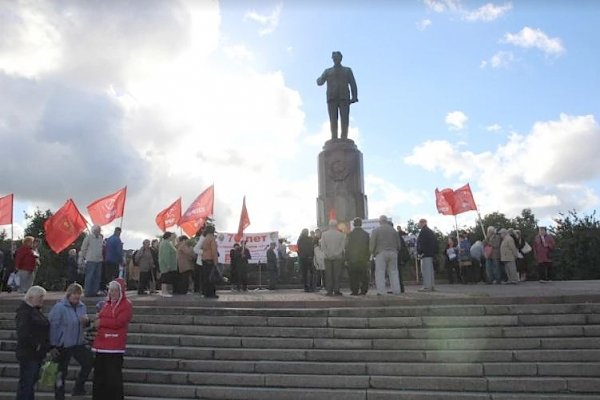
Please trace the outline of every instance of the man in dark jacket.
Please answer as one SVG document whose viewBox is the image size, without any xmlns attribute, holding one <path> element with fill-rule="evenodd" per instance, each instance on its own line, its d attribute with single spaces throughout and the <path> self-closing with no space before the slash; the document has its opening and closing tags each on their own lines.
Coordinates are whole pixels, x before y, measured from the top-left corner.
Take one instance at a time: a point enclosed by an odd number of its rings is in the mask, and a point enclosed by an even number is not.
<svg viewBox="0 0 600 400">
<path fill-rule="evenodd" d="M 350 281 L 351 295 L 355 296 L 359 294 L 359 289 L 361 295 L 366 295 L 369 285 L 369 260 L 370 256 L 369 245 L 369 234 L 362 229 L 362 220 L 358 217 L 353 220 L 354 229 L 350 232 L 346 238 L 345 251 L 345 255 L 348 266 L 349 277 Z"/>
<path fill-rule="evenodd" d="M 433 264 L 433 258 L 437 251 L 437 240 L 434 233 L 427 225 L 427 219 L 421 219 L 418 224 L 420 231 L 417 241 L 417 253 L 421 261 L 421 270 L 423 281 L 423 288 L 418 291 L 431 291 L 435 290 L 435 280 Z"/>
<path fill-rule="evenodd" d="M 269 276 L 269 290 L 275 290 L 276 288 L 278 272 L 277 269 L 277 256 L 275 252 L 276 243 L 272 242 L 269 246 L 267 253 L 267 269 Z"/>
<path fill-rule="evenodd" d="M 303 229 L 297 241 L 299 266 L 300 266 L 302 273 L 304 288 L 305 293 L 314 291 L 314 266 L 313 262 L 314 256 L 314 241 L 309 235 L 308 229 Z"/>
</svg>

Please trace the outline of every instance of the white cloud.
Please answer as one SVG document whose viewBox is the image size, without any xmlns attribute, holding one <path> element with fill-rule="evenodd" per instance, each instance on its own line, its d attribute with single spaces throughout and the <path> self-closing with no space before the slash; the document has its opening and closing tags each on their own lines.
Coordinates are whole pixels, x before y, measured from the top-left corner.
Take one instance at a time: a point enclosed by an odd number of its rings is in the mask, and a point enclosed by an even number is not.
<svg viewBox="0 0 600 400">
<path fill-rule="evenodd" d="M 429 171 L 440 171 L 447 177 L 473 183 L 479 189 L 474 196 L 484 213 L 498 211 L 513 215 L 517 214 L 524 208 L 532 208 L 538 217 L 551 217 L 558 212 L 574 209 L 583 210 L 596 207 L 600 201 L 597 193 L 585 187 L 585 182 L 600 178 L 600 160 L 595 156 L 600 150 L 600 126 L 592 115 L 572 116 L 561 114 L 558 120 L 535 123 L 529 133 L 524 135 L 513 133 L 505 143 L 492 152 L 472 153 L 446 141 L 428 141 L 414 148 L 411 154 L 404 159 L 407 164 L 421 167 Z"/>
<path fill-rule="evenodd" d="M 447 11 L 454 11 L 459 9 L 462 7 L 459 0 L 424 0 L 424 2 L 427 7 L 435 12 L 440 13 Z"/>
<path fill-rule="evenodd" d="M 492 3 L 488 3 L 476 9 L 472 10 L 465 7 L 460 0 L 424 0 L 425 5 L 431 10 L 437 13 L 443 13 L 448 12 L 454 15 L 458 15 L 461 19 L 474 22 L 491 22 L 503 16 L 512 9 L 512 3 L 508 2 L 501 5 L 497 5 Z"/>
<path fill-rule="evenodd" d="M 259 31 L 259 36 L 265 36 L 273 33 L 278 26 L 281 15 L 281 13 L 283 6 L 280 2 L 271 12 L 270 14 L 261 14 L 254 10 L 248 11 L 243 18 L 257 22 L 257 23 L 263 27 Z"/>
<path fill-rule="evenodd" d="M 239 44 L 238 45 L 228 46 L 223 49 L 226 55 L 231 59 L 236 59 L 249 61 L 254 59 L 254 55 L 246 46 Z"/>
<path fill-rule="evenodd" d="M 558 56 L 564 53 L 565 49 L 560 38 L 550 38 L 541 30 L 528 27 L 524 27 L 519 33 L 506 33 L 503 38 L 503 42 L 512 44 L 519 47 L 528 48 L 536 48 L 544 52 L 545 54 L 550 55 Z"/>
<path fill-rule="evenodd" d="M 485 68 L 489 66 L 495 69 L 503 68 L 507 68 L 515 62 L 515 58 L 512 52 L 504 51 L 499 51 L 493 55 L 489 60 L 485 60 L 481 62 L 480 67 Z"/>
<path fill-rule="evenodd" d="M 490 132 L 498 132 L 502 130 L 502 126 L 496 123 L 493 124 L 486 127 L 486 130 Z"/>
<path fill-rule="evenodd" d="M 448 113 L 445 118 L 445 121 L 448 126 L 450 130 L 458 131 L 464 129 L 465 125 L 469 118 L 461 111 L 454 111 Z"/>
<path fill-rule="evenodd" d="M 44 73 L 50 72 L 57 68 L 61 59 L 61 38 L 58 29 L 51 21 L 54 17 L 54 13 L 51 9 L 51 4 L 41 2 L 33 3 L 27 8 L 20 7 L 18 2 L 5 2 L 0 13 L 0 70 L 8 74 L 32 78 Z"/>
<path fill-rule="evenodd" d="M 475 21 L 490 22 L 495 20 L 501 17 L 513 8 L 511 2 L 501 5 L 496 5 L 492 3 L 488 3 L 473 11 L 465 11 L 463 19 L 470 21 Z"/>
<path fill-rule="evenodd" d="M 427 29 L 428 27 L 432 25 L 432 21 L 429 19 L 422 19 L 416 23 L 416 26 L 418 30 L 423 31 Z"/>
<path fill-rule="evenodd" d="M 304 116 L 300 94 L 289 88 L 281 71 L 258 72 L 245 65 L 243 69 L 223 68 L 220 54 L 229 52 L 231 57 L 249 57 L 253 49 L 238 46 L 224 48 L 220 41 L 220 13 L 217 2 L 150 3 L 156 9 L 139 17 L 138 7 L 119 2 L 110 7 L 70 4 L 68 10 L 38 10 L 37 3 L 23 3 L 16 9 L 21 15 L 36 11 L 58 33 L 55 41 L 60 59 L 52 67 L 52 78 L 35 69 L 35 80 L 0 73 L 0 159 L 4 160 L 0 173 L 0 181 L 24 203 L 56 210 L 71 196 L 82 210 L 93 200 L 128 185 L 123 237 L 128 247 L 138 246 L 142 239 L 158 233 L 154 220 L 155 214 L 182 195 L 184 208 L 206 187 L 214 182 L 216 195 L 215 214 L 218 229 L 224 231 L 237 229 L 242 197 L 245 193 L 252 224 L 248 231 L 279 230 L 283 233 L 296 235 L 299 227 L 315 220 L 314 208 L 305 206 L 316 202 L 317 174 L 301 175 L 291 180 L 280 171 L 281 162 L 295 162 L 303 146 Z M 0 37 L 0 54 L 21 34 L 14 22 L 0 25 L 0 31 L 12 34 Z M 25 43 L 9 49 L 24 54 L 32 48 Z M 23 162 L 23 154 L 35 162 Z M 353 127 L 351 136 L 358 133 Z"/>
</svg>

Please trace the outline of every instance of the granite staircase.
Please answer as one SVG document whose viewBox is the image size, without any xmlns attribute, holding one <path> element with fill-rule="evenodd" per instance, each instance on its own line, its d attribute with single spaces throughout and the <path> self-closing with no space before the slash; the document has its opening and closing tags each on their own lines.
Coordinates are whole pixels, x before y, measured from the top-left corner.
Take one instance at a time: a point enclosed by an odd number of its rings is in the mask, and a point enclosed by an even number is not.
<svg viewBox="0 0 600 400">
<path fill-rule="evenodd" d="M 289 399 L 366 400 L 423 400 L 446 399 L 509 400 L 524 399 L 588 400 L 600 398 L 600 303 L 496 304 L 429 305 L 323 308 L 259 308 L 182 307 L 165 301 L 160 307 L 135 305 L 124 366 L 126 399 L 236 399 L 285 400 Z M 14 399 L 19 367 L 14 358 L 15 339 L 14 320 L 15 302 L 2 302 L 0 306 L 0 400 Z M 52 392 L 38 390 L 37 399 L 53 399 Z M 71 367 L 68 390 L 77 368 Z"/>
</svg>

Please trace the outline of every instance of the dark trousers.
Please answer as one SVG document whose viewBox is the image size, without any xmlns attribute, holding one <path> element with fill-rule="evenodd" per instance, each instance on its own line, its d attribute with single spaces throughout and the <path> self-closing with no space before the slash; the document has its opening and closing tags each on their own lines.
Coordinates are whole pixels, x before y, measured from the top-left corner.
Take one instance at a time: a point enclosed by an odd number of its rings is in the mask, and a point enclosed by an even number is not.
<svg viewBox="0 0 600 400">
<path fill-rule="evenodd" d="M 350 285 L 351 292 L 354 294 L 363 293 L 367 293 L 369 286 L 369 264 L 368 260 L 366 261 L 350 261 L 348 264 L 348 269 Z"/>
<path fill-rule="evenodd" d="M 269 280 L 269 289 L 271 290 L 275 290 L 277 285 L 278 276 L 278 272 L 276 268 L 270 268 L 269 270 L 268 268 Z"/>
<path fill-rule="evenodd" d="M 216 268 L 212 260 L 202 260 L 203 264 L 202 269 L 202 274 L 203 292 L 205 297 L 216 297 L 216 289 L 214 284 L 210 280 L 210 276 L 214 268 Z"/>
<path fill-rule="evenodd" d="M 232 263 L 230 266 L 230 283 L 232 287 L 232 288 L 239 289 L 239 285 L 238 268 L 237 264 Z"/>
<path fill-rule="evenodd" d="M 194 288 L 194 292 L 197 293 L 201 293 L 202 291 L 202 282 L 201 278 L 202 272 L 202 266 L 196 264 L 193 271 L 192 276 Z"/>
<path fill-rule="evenodd" d="M 124 400 L 124 395 L 122 369 L 123 361 L 123 353 L 97 353 L 95 357 L 93 380 L 93 389 L 92 400 Z"/>
<path fill-rule="evenodd" d="M 404 265 L 404 263 L 400 263 L 399 261 L 398 266 L 398 274 L 399 282 L 401 290 L 401 294 L 405 292 L 405 289 L 402 276 L 402 268 Z"/>
<path fill-rule="evenodd" d="M 34 400 L 35 385 L 39 377 L 41 365 L 41 361 L 19 361 L 19 379 L 16 397 L 16 400 Z"/>
<path fill-rule="evenodd" d="M 72 356 L 80 365 L 81 367 L 76 379 L 73 391 L 81 392 L 84 391 L 84 385 L 93 367 L 93 354 L 91 350 L 82 345 L 75 346 L 61 349 L 57 361 L 59 365 L 59 377 L 61 381 L 60 386 L 55 385 L 55 400 L 64 400 L 65 396 L 65 379 L 68 373 L 68 366 Z"/>
<path fill-rule="evenodd" d="M 315 279 L 314 274 L 315 270 L 313 262 L 313 258 L 307 257 L 299 258 L 299 262 L 302 274 L 303 280 L 304 290 L 309 291 L 314 290 L 314 281 Z"/>
<path fill-rule="evenodd" d="M 103 284 L 100 289 L 104 289 L 108 283 L 109 283 L 118 277 L 119 271 L 119 267 L 118 263 L 116 263 L 107 261 L 104 263 L 103 274 Z"/>
<path fill-rule="evenodd" d="M 539 280 L 551 280 L 553 275 L 552 274 L 552 262 L 545 262 L 541 263 L 538 263 L 538 270 Z"/>
<path fill-rule="evenodd" d="M 192 273 L 191 269 L 190 271 L 182 272 L 178 273 L 176 279 L 174 283 L 174 294 L 187 294 L 187 292 L 189 288 L 189 283 Z"/>
<path fill-rule="evenodd" d="M 237 265 L 236 272 L 237 272 L 236 287 L 244 291 L 247 290 L 248 282 L 248 263 L 244 262 L 242 262 Z"/>
<path fill-rule="evenodd" d="M 320 288 L 325 287 L 325 271 L 323 270 L 316 270 L 315 273 L 315 285 Z"/>
<path fill-rule="evenodd" d="M 138 287 L 138 294 L 144 294 L 145 289 L 146 290 L 150 290 L 149 285 L 151 275 L 151 271 L 140 271 L 140 275 Z"/>
<path fill-rule="evenodd" d="M 342 259 L 325 259 L 325 264 L 326 286 L 327 294 L 340 293 L 340 281 L 342 269 Z"/>
<path fill-rule="evenodd" d="M 456 275 L 456 282 L 462 282 L 462 278 L 460 272 L 459 264 L 457 260 L 450 261 L 446 260 L 446 266 L 445 264 L 446 269 L 447 277 L 450 284 L 454 284 L 455 282 L 455 278 L 454 278 Z"/>
</svg>

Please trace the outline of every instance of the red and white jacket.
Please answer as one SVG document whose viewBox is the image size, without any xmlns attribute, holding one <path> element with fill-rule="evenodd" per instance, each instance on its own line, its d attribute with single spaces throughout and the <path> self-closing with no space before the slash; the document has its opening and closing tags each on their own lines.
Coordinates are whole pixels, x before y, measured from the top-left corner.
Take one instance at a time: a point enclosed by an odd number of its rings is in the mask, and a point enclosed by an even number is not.
<svg viewBox="0 0 600 400">
<path fill-rule="evenodd" d="M 126 288 L 125 281 L 121 278 L 116 279 L 121 289 L 119 298 L 115 303 L 108 299 L 98 314 L 99 324 L 94 342 L 92 346 L 92 350 L 99 353 L 125 353 L 129 321 L 131 321 L 133 312 L 132 305 L 126 296 Z"/>
</svg>

